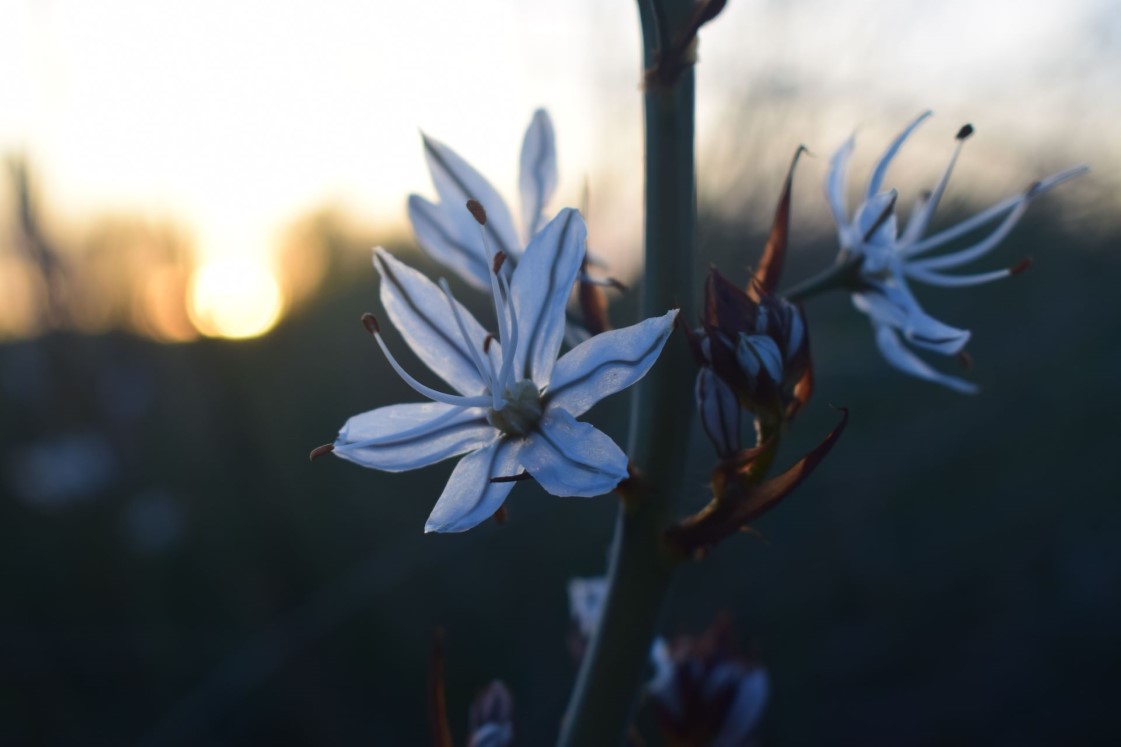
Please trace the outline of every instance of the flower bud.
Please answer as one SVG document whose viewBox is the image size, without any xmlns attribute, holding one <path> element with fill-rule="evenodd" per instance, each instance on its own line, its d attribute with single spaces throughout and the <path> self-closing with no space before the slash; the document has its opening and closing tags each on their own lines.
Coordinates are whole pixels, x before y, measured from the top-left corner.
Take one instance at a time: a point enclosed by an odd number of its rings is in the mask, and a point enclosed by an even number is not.
<svg viewBox="0 0 1121 747">
<path fill-rule="evenodd" d="M 500 680 L 494 680 L 478 694 L 472 704 L 469 717 L 470 727 L 469 747 L 506 747 L 513 743 L 513 699 L 509 690 Z"/>
<path fill-rule="evenodd" d="M 715 447 L 718 454 L 722 460 L 730 458 L 742 449 L 740 434 L 741 428 L 742 411 L 733 391 L 710 367 L 703 367 L 698 374 L 695 389 L 697 408 L 704 431 Z"/>
</svg>

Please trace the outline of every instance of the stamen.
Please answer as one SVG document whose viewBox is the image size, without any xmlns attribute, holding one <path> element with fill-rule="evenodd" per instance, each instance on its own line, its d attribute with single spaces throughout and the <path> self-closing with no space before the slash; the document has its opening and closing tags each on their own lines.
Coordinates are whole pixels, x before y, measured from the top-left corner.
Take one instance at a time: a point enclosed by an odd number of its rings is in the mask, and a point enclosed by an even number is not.
<svg viewBox="0 0 1121 747">
<path fill-rule="evenodd" d="M 1021 274 L 1031 267 L 1034 261 L 1032 257 L 1025 257 L 1015 264 L 1008 268 L 1009 276 L 1015 276 Z"/>
<path fill-rule="evenodd" d="M 968 123 L 961 127 L 955 137 L 956 140 L 964 140 L 971 136 L 974 132 L 974 127 Z"/>
<path fill-rule="evenodd" d="M 453 296 L 445 278 L 440 278 L 438 283 L 447 300 L 458 328 L 480 376 L 489 387 L 494 386 L 489 374 L 489 367 L 484 366 L 482 361 L 471 340 L 464 321 L 459 311 L 458 305 Z"/>
<path fill-rule="evenodd" d="M 487 222 L 487 216 L 484 207 L 477 200 L 469 199 L 466 204 L 468 210 L 479 224 L 481 226 L 486 226 Z"/>
<path fill-rule="evenodd" d="M 504 338 L 503 353 L 503 363 L 496 389 L 509 390 L 514 382 L 513 365 L 519 340 L 518 325 L 514 305 L 511 301 L 506 307 L 509 313 L 509 334 Z M 499 284 L 503 289 L 507 298 L 510 298 L 508 281 L 504 275 L 491 276 L 496 277 Z M 501 319 L 501 309 L 497 309 L 498 313 Z"/>
<path fill-rule="evenodd" d="M 491 342 L 495 339 L 493 334 L 487 333 L 483 343 L 483 352 L 489 354 L 489 350 Z"/>
<path fill-rule="evenodd" d="M 901 239 L 901 243 L 905 245 L 918 241 L 922 234 L 926 230 L 943 195 L 965 140 L 973 133 L 972 125 L 966 124 L 960 129 L 955 137 L 956 143 L 950 158 L 934 189 L 927 194 L 921 209 L 913 215 L 907 226 Z"/>
<path fill-rule="evenodd" d="M 1001 224 L 986 237 L 971 247 L 946 255 L 910 263 L 908 267 L 920 270 L 936 270 L 952 268 L 973 261 L 988 253 L 1000 243 L 1012 230 L 1026 211 L 1030 201 L 1025 197 L 1021 197 L 1018 204 L 1004 219 Z"/>
<path fill-rule="evenodd" d="M 943 287 L 965 287 L 993 282 L 1012 276 L 1012 269 L 1004 269 L 990 272 L 967 275 L 949 275 L 920 268 L 910 265 L 904 265 L 904 272 L 909 278 L 932 285 Z"/>
<path fill-rule="evenodd" d="M 381 336 L 379 324 L 373 314 L 366 313 L 362 318 L 364 324 L 371 333 L 391 366 L 403 381 L 418 393 L 434 401 L 456 406 L 471 407 L 485 407 L 491 404 L 491 398 L 484 395 L 469 397 L 447 394 L 433 389 L 419 382 L 405 371 L 392 354 Z"/>
<path fill-rule="evenodd" d="M 334 449 L 334 443 L 328 443 L 312 449 L 309 455 L 309 461 L 313 461 L 326 454 L 331 453 Z"/>
<path fill-rule="evenodd" d="M 498 274 L 507 257 L 505 253 L 501 251 L 498 251 L 495 256 L 492 265 L 492 273 Z"/>
<path fill-rule="evenodd" d="M 974 364 L 972 356 L 965 350 L 958 351 L 957 357 L 962 366 L 966 370 L 971 370 Z"/>
</svg>

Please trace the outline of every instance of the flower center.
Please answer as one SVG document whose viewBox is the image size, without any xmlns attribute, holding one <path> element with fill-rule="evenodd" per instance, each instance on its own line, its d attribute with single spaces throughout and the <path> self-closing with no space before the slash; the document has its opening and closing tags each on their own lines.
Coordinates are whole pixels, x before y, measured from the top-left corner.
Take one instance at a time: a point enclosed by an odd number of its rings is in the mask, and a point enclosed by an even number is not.
<svg viewBox="0 0 1121 747">
<path fill-rule="evenodd" d="M 491 409 L 486 416 L 490 424 L 507 434 L 513 436 L 523 436 L 533 429 L 542 416 L 543 411 L 537 387 L 531 380 L 522 380 L 516 382 L 504 392 L 505 405 L 499 409 Z"/>
</svg>

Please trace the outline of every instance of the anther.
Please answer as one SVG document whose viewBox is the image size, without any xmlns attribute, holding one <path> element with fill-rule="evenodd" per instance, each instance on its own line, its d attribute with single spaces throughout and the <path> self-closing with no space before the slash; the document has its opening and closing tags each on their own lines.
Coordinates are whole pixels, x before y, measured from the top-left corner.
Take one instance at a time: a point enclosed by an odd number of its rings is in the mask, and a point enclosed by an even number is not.
<svg viewBox="0 0 1121 747">
<path fill-rule="evenodd" d="M 508 516 L 508 511 L 505 505 L 499 507 L 493 515 L 493 519 L 497 524 L 502 525 L 506 523 Z"/>
<path fill-rule="evenodd" d="M 326 454 L 331 453 L 334 449 L 334 443 L 327 443 L 311 450 L 309 457 L 309 461 L 313 461 Z"/>
<path fill-rule="evenodd" d="M 484 207 L 476 199 L 469 199 L 466 204 L 468 210 L 479 224 L 481 226 L 485 226 L 487 222 L 487 216 Z"/>
<path fill-rule="evenodd" d="M 1028 269 L 1033 263 L 1033 258 L 1029 256 L 1024 258 L 1009 268 L 1009 273 L 1011 277 L 1022 273 Z"/>
<path fill-rule="evenodd" d="M 492 265 L 492 271 L 496 274 L 499 272 L 507 257 L 505 253 L 499 250 L 495 255 Z"/>
<path fill-rule="evenodd" d="M 974 132 L 974 129 L 972 125 L 967 123 L 961 127 L 955 137 L 958 141 L 964 140 L 971 136 Z"/>
<path fill-rule="evenodd" d="M 958 351 L 957 357 L 962 366 L 966 370 L 971 370 L 974 364 L 972 356 L 965 350 Z"/>
<path fill-rule="evenodd" d="M 361 316 L 361 322 L 369 334 L 375 335 L 380 333 L 380 326 L 375 316 L 371 313 L 367 312 Z"/>
<path fill-rule="evenodd" d="M 493 334 L 487 333 L 484 339 L 483 344 L 483 353 L 489 353 L 489 348 L 492 342 L 495 338 Z"/>
</svg>

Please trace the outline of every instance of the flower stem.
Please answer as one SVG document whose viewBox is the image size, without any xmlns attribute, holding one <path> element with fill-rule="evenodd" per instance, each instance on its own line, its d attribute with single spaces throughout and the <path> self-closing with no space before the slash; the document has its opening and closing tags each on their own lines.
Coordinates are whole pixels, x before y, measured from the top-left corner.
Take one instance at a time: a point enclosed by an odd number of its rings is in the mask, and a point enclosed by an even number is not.
<svg viewBox="0 0 1121 747">
<path fill-rule="evenodd" d="M 779 294 L 791 302 L 797 303 L 831 290 L 854 286 L 859 278 L 859 270 L 862 263 L 861 259 L 857 257 L 852 257 L 842 260 L 820 273 Z"/>
<path fill-rule="evenodd" d="M 636 706 L 661 610 L 678 557 L 665 546 L 663 535 L 675 513 L 676 501 L 684 489 L 686 455 L 692 414 L 695 369 L 684 344 L 670 345 L 636 390 L 632 414 L 630 456 L 640 475 L 620 507 L 608 574 L 608 591 L 600 624 L 584 659 L 557 743 L 562 747 L 623 744 Z M 696 215 L 694 149 L 694 73 L 690 63 L 671 81 L 649 81 L 645 93 L 645 267 L 641 306 L 641 318 L 663 314 L 667 308 L 681 307 L 680 322 L 688 324 L 693 317 L 693 273 Z M 654 68 L 657 50 L 668 47 L 669 31 L 684 27 L 693 6 L 692 0 L 639 0 L 646 70 Z"/>
</svg>

